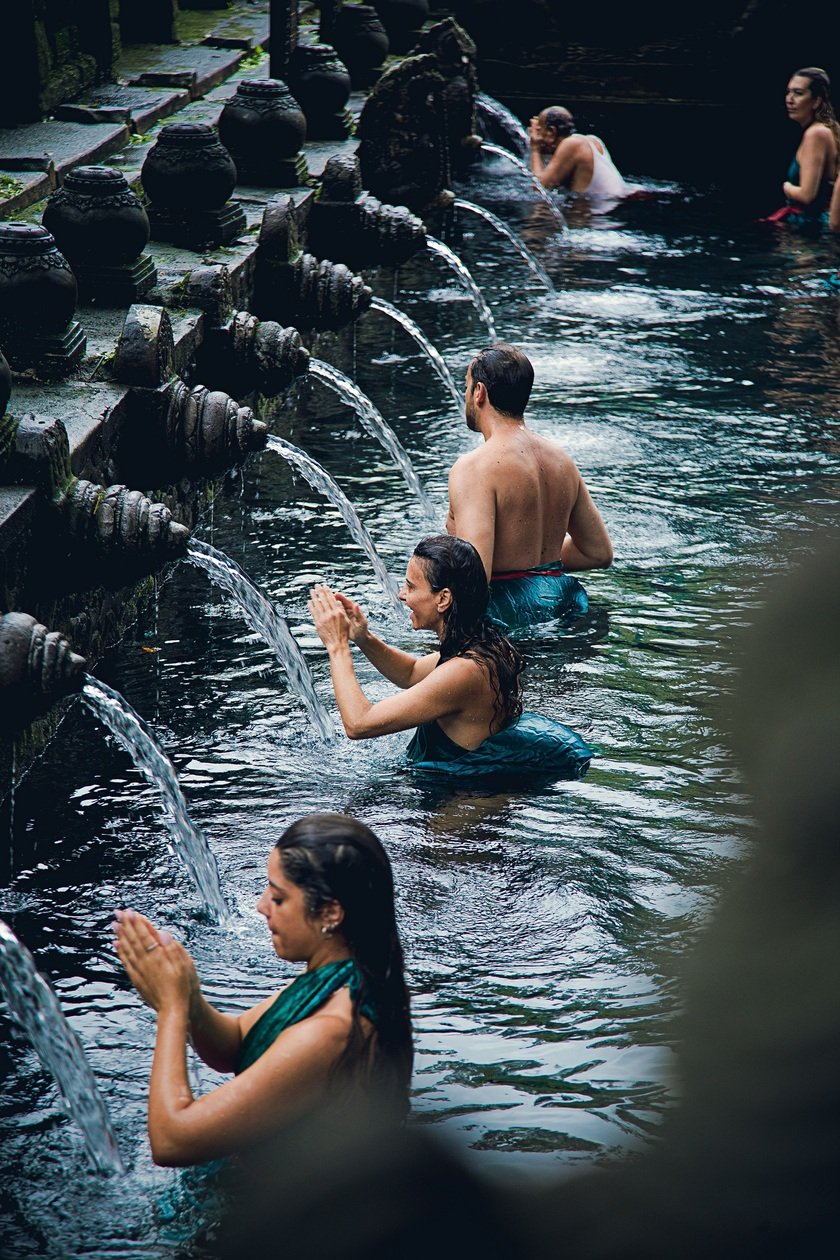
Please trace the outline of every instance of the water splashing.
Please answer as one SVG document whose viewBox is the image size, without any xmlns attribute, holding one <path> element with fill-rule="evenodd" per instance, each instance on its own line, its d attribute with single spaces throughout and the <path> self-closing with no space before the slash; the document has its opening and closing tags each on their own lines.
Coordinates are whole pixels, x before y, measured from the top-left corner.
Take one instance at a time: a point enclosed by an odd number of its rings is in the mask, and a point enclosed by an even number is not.
<svg viewBox="0 0 840 1260">
<path fill-rule="evenodd" d="M 426 240 L 428 252 L 443 258 L 458 277 L 463 286 L 470 294 L 492 342 L 498 340 L 492 315 L 480 289 L 466 266 L 456 253 L 449 248 L 445 243 L 434 237 L 427 234 Z"/>
<path fill-rule="evenodd" d="M 206 839 L 190 820 L 174 768 L 141 718 L 119 693 L 88 674 L 81 694 L 83 700 L 108 730 L 120 746 L 128 752 L 136 766 L 160 793 L 173 851 L 188 870 L 209 914 L 217 921 L 224 921 L 229 916 L 222 892 L 217 864 Z"/>
<path fill-rule="evenodd" d="M 54 992 L 37 970 L 31 954 L 4 921 L 0 920 L 0 992 L 11 1016 L 20 1026 L 47 1070 L 53 1075 L 71 1118 L 82 1132 L 87 1153 L 94 1167 L 100 1172 L 115 1173 L 124 1171 L 108 1111 L 80 1042 L 70 1027 Z"/>
<path fill-rule="evenodd" d="M 268 449 L 279 455 L 302 475 L 311 486 L 324 495 L 335 506 L 354 539 L 364 550 L 379 581 L 394 608 L 400 609 L 399 587 L 384 565 L 367 530 L 347 497 L 331 476 L 307 453 L 282 438 L 270 435 L 267 443 Z"/>
<path fill-rule="evenodd" d="M 427 515 L 433 515 L 433 507 L 421 485 L 410 458 L 393 431 L 377 408 L 351 378 L 333 366 L 316 359 L 310 359 L 309 374 L 333 389 L 345 404 L 353 408 L 367 431 L 378 440 L 400 469 L 409 488 L 418 499 Z M 374 298 L 374 305 L 379 300 Z"/>
<path fill-rule="evenodd" d="M 528 157 L 530 150 L 530 145 L 527 131 L 521 122 L 509 109 L 496 99 L 484 93 L 479 93 L 476 98 L 477 111 L 480 117 L 488 118 L 498 125 L 500 129 L 509 139 L 514 146 L 516 154 L 523 159 Z"/>
<path fill-rule="evenodd" d="M 548 291 L 554 292 L 554 284 L 542 265 L 516 233 L 506 224 L 493 213 L 481 206 L 457 197 L 454 204 L 458 208 L 467 210 L 477 215 L 493 226 L 499 233 L 503 235 L 512 243 L 535 276 L 541 281 Z"/>
<path fill-rule="evenodd" d="M 251 627 L 262 636 L 275 653 L 288 678 L 291 690 L 300 698 L 321 738 L 327 741 L 335 737 L 334 726 L 326 710 L 318 698 L 309 667 L 286 621 L 259 588 L 232 559 L 208 544 L 192 538 L 188 543 L 186 560 L 207 572 L 213 581 L 227 591 L 239 607 Z"/>
<path fill-rule="evenodd" d="M 503 147 L 484 141 L 482 145 L 482 152 L 505 158 L 520 170 L 525 173 L 537 193 L 550 210 L 559 228 L 565 229 L 565 220 L 561 210 L 548 191 L 530 169 L 526 163 Z"/>
<path fill-rule="evenodd" d="M 370 307 L 387 315 L 400 325 L 417 343 L 428 357 L 438 375 L 451 394 L 459 410 L 463 407 L 463 392 L 459 390 L 441 354 L 413 320 L 409 316 L 392 304 L 379 297 L 374 297 Z"/>
</svg>

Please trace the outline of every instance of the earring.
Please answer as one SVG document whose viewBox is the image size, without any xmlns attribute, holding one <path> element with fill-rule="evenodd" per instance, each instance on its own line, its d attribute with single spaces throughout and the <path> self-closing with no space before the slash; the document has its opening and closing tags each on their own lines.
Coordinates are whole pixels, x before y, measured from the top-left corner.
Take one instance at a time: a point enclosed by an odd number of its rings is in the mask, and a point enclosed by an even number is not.
<svg viewBox="0 0 840 1260">
<path fill-rule="evenodd" d="M 324 923 L 321 928 L 321 934 L 325 936 L 330 936 L 334 933 L 336 926 L 334 923 Z"/>
</svg>

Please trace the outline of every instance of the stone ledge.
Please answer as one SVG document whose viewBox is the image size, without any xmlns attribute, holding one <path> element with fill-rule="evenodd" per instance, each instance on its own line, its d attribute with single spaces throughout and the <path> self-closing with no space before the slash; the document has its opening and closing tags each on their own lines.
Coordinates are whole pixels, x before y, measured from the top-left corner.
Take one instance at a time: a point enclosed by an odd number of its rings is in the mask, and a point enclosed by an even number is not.
<svg viewBox="0 0 840 1260">
<path fill-rule="evenodd" d="M 48 172 L 52 165 L 60 178 L 75 165 L 95 164 L 126 145 L 129 138 L 129 129 L 125 124 L 60 122 L 50 120 L 0 132 L 0 168 L 9 171 L 26 170 Z"/>
<path fill-rule="evenodd" d="M 148 87 L 143 88 L 113 83 L 91 91 L 77 100 L 64 103 L 55 110 L 55 119 L 85 123 L 125 122 L 134 133 L 144 133 L 157 122 L 181 109 L 191 99 L 188 91 L 184 89 L 176 90 Z"/>
</svg>

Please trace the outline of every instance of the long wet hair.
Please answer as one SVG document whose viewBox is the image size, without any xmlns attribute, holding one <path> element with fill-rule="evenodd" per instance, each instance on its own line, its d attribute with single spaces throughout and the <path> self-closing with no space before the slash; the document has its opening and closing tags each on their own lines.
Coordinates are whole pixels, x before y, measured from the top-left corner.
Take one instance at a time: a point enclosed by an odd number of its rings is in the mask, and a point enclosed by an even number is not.
<svg viewBox="0 0 840 1260">
<path fill-rule="evenodd" d="M 494 714 L 500 730 L 522 714 L 521 674 L 524 667 L 523 658 L 510 641 L 488 620 L 489 589 L 485 569 L 475 546 L 462 539 L 444 534 L 426 537 L 417 544 L 413 555 L 420 562 L 433 593 L 448 588 L 453 598 L 450 607 L 443 613 L 444 628 L 440 646 L 440 662 L 460 655 L 474 660 L 487 671 L 494 694 Z"/>
<path fill-rule="evenodd" d="M 808 79 L 811 92 L 820 102 L 815 108 L 814 115 L 815 120 L 827 126 L 833 135 L 838 164 L 840 161 L 840 125 L 836 116 L 831 99 L 831 85 L 829 77 L 826 71 L 819 67 L 807 67 L 795 71 L 793 77 L 801 76 Z"/>
<path fill-rule="evenodd" d="M 333 1080 L 340 1085 L 362 1080 L 381 1099 L 393 1104 L 399 1115 L 407 1112 L 413 1052 L 409 996 L 405 982 L 403 954 L 396 922 L 393 877 L 390 861 L 380 841 L 368 827 L 346 814 L 326 813 L 306 816 L 290 825 L 276 843 L 285 876 L 302 889 L 308 914 L 315 917 L 329 901 L 337 901 L 344 911 L 339 930 L 361 975 L 361 987 L 353 1003 L 351 1032 L 345 1049 L 333 1069 Z M 361 1021 L 361 1007 L 368 1003 L 376 1013 L 375 1036 L 367 1035 Z"/>
</svg>

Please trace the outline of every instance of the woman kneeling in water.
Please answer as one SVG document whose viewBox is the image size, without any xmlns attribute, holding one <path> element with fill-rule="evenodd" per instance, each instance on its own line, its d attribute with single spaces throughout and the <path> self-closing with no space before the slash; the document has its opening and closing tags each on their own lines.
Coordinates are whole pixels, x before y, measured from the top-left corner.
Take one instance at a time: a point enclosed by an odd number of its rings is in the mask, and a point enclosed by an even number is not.
<svg viewBox="0 0 840 1260">
<path fill-rule="evenodd" d="M 585 773 L 593 752 L 580 737 L 557 721 L 522 712 L 521 687 L 522 658 L 512 643 L 487 620 L 489 589 L 481 558 L 471 543 L 447 534 L 422 539 L 409 562 L 400 598 L 409 609 L 412 629 L 434 631 L 440 643 L 440 650 L 420 658 L 385 643 L 370 632 L 365 614 L 355 602 L 323 585 L 313 588 L 309 604 L 315 627 L 328 652 L 336 699 L 346 733 L 352 739 L 365 739 L 418 727 L 407 751 L 410 760 L 420 767 L 469 774 L 498 773 L 548 773 L 577 777 Z M 368 701 L 356 678 L 350 647 L 352 639 L 381 674 L 406 692 L 375 703 Z"/>
<path fill-rule="evenodd" d="M 245 1151 L 273 1139 L 287 1124 L 316 1103 L 369 1090 L 376 1103 L 392 1102 L 400 1119 L 406 1111 L 413 1054 L 408 996 L 403 975 L 403 957 L 395 920 L 393 879 L 389 860 L 377 837 L 364 825 L 345 815 L 323 814 L 302 818 L 286 829 L 268 858 L 267 884 L 256 908 L 265 917 L 276 955 L 306 967 L 287 987 L 239 1016 L 224 1015 L 204 1000 L 192 958 L 182 946 L 133 910 L 116 911 L 116 950 L 141 998 L 157 1012 L 157 1034 L 149 1092 L 148 1128 L 153 1157 L 159 1165 L 186 1166 Z M 204 1061 L 217 1071 L 237 1073 L 234 1079 L 194 1099 L 186 1072 L 187 1038 Z"/>
</svg>

